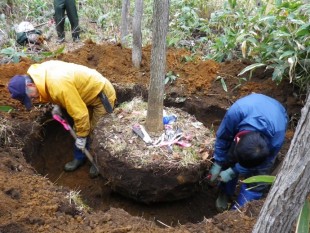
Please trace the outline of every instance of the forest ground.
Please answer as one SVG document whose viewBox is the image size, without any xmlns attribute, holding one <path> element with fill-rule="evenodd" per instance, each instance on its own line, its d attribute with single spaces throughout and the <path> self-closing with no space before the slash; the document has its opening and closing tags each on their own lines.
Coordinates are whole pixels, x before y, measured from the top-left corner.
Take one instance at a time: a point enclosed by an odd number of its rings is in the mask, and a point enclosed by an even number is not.
<svg viewBox="0 0 310 233">
<path fill-rule="evenodd" d="M 31 112 L 27 112 L 21 104 L 11 99 L 7 89 L 7 83 L 14 74 L 25 74 L 32 61 L 23 58 L 19 64 L 0 64 L 0 105 L 9 105 L 16 109 L 10 113 L 0 112 L 2 124 L 0 155 L 2 161 L 0 165 L 0 232 L 12 233 L 17 232 L 152 232 L 233 232 L 243 233 L 251 232 L 264 200 L 253 202 L 240 211 L 227 211 L 218 215 L 214 207 L 217 189 L 203 189 L 190 198 L 176 202 L 160 203 L 146 205 L 129 200 L 113 192 L 102 176 L 92 180 L 88 176 L 89 163 L 74 173 L 62 173 L 64 162 L 71 159 L 69 143 L 73 141 L 58 127 L 52 124 L 48 131 L 42 123 L 42 119 L 46 120 L 46 107 L 38 104 Z M 193 115 L 207 127 L 216 129 L 229 106 L 239 98 L 253 92 L 262 93 L 277 99 L 285 106 L 290 117 L 290 122 L 286 137 L 286 141 L 279 155 L 280 163 L 289 148 L 303 103 L 303 98 L 298 96 L 291 84 L 285 81 L 278 85 L 271 81 L 270 72 L 260 69 L 254 72 L 252 77 L 240 86 L 241 80 L 238 74 L 249 62 L 240 60 L 217 63 L 213 61 L 203 61 L 197 57 L 190 61 L 186 59 L 190 53 L 180 49 L 169 49 L 167 56 L 167 71 L 173 71 L 180 76 L 166 87 L 165 105 L 177 107 Z M 97 44 L 90 41 L 85 41 L 76 48 L 58 56 L 59 60 L 81 64 L 97 70 L 111 81 L 116 87 L 119 103 L 129 100 L 138 94 L 145 95 L 149 83 L 151 47 L 144 47 L 142 65 L 139 70 L 132 67 L 130 49 L 123 48 L 118 44 Z M 79 191 L 83 200 L 90 208 L 80 210 L 72 201 L 72 191 Z M 39 149 L 36 145 L 48 142 L 49 147 L 45 148 L 44 153 L 31 151 Z M 228 92 L 224 90 L 217 76 L 224 77 Z M 39 159 L 33 154 L 39 154 L 45 161 L 43 170 Z M 52 158 L 57 151 L 64 156 L 61 160 Z"/>
</svg>

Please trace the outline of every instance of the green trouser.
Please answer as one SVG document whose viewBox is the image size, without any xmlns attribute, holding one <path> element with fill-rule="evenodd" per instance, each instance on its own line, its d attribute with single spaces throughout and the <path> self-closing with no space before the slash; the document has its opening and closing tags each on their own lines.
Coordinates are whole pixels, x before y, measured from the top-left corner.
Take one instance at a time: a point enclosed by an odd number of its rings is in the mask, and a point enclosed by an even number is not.
<svg viewBox="0 0 310 233">
<path fill-rule="evenodd" d="M 54 7 L 55 13 L 54 17 L 56 25 L 56 28 L 57 34 L 60 39 L 65 38 L 64 26 L 65 22 L 65 10 L 66 12 L 71 25 L 72 37 L 73 39 L 79 38 L 80 29 L 79 26 L 79 22 L 75 0 L 54 0 Z"/>
</svg>

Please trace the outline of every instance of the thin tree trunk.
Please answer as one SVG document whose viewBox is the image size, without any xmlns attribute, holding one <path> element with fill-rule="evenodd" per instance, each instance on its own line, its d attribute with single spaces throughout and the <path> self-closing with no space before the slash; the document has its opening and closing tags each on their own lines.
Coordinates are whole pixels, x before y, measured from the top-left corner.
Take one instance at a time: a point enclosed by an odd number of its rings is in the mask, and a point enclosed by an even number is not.
<svg viewBox="0 0 310 233">
<path fill-rule="evenodd" d="M 168 29 L 169 7 L 169 0 L 154 0 L 153 17 L 153 33 L 151 57 L 151 73 L 150 88 L 148 98 L 148 107 L 146 123 L 146 128 L 151 132 L 157 132 L 163 130 L 163 123 L 162 119 L 163 115 L 163 109 L 164 87 L 164 79 L 166 71 L 166 38 Z"/>
<path fill-rule="evenodd" d="M 143 12 L 143 0 L 136 0 L 135 3 L 135 8 L 133 22 L 133 37 L 132 56 L 132 60 L 133 64 L 136 68 L 140 68 L 142 57 L 142 39 L 141 24 Z"/>
<path fill-rule="evenodd" d="M 122 3 L 121 23 L 120 31 L 121 37 L 121 44 L 123 47 L 127 47 L 128 46 L 128 42 L 127 38 L 128 34 L 128 15 L 130 4 L 130 0 L 123 0 Z"/>
<path fill-rule="evenodd" d="M 276 232 L 287 233 L 291 232 L 292 228 L 303 205 L 310 190 L 310 149 L 309 145 L 310 139 L 310 97 L 309 95 L 306 104 L 303 108 L 301 118 L 299 121 L 296 131 L 289 150 L 284 160 L 283 165 L 270 191 L 258 218 L 256 225 L 254 226 L 253 233 L 272 233 Z"/>
</svg>

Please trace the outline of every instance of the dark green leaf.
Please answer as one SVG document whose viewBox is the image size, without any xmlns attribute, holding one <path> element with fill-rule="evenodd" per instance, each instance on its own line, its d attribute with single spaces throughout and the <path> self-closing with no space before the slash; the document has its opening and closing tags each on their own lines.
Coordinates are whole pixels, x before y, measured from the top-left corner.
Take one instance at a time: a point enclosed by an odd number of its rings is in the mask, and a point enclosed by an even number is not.
<svg viewBox="0 0 310 233">
<path fill-rule="evenodd" d="M 281 61 L 284 57 L 285 58 L 294 54 L 296 52 L 294 51 L 286 51 L 283 53 L 282 54 L 279 58 Z"/>
<path fill-rule="evenodd" d="M 306 200 L 306 201 L 299 215 L 299 216 L 295 233 L 309 233 L 309 229 L 310 211 L 310 205 L 308 200 Z"/>
<path fill-rule="evenodd" d="M 310 23 L 306 24 L 305 24 L 298 28 L 297 33 L 296 31 L 296 36 L 299 36 L 310 35 Z"/>
</svg>

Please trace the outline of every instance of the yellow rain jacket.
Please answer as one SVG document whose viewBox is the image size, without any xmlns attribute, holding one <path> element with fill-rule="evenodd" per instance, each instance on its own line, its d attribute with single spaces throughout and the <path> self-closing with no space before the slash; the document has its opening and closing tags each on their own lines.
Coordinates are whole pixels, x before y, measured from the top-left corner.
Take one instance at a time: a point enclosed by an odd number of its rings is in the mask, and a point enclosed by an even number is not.
<svg viewBox="0 0 310 233">
<path fill-rule="evenodd" d="M 116 98 L 115 90 L 111 83 L 97 71 L 81 65 L 53 60 L 37 64 L 31 65 L 27 72 L 33 80 L 40 94 L 40 102 L 50 102 L 58 105 L 66 109 L 69 115 L 73 118 L 77 136 L 82 137 L 88 136 L 90 132 L 90 119 L 88 109 L 88 107 L 98 105 L 100 101 L 98 94 L 102 91 L 107 97 L 111 105 L 113 106 Z M 104 108 L 102 104 L 100 107 Z"/>
</svg>

